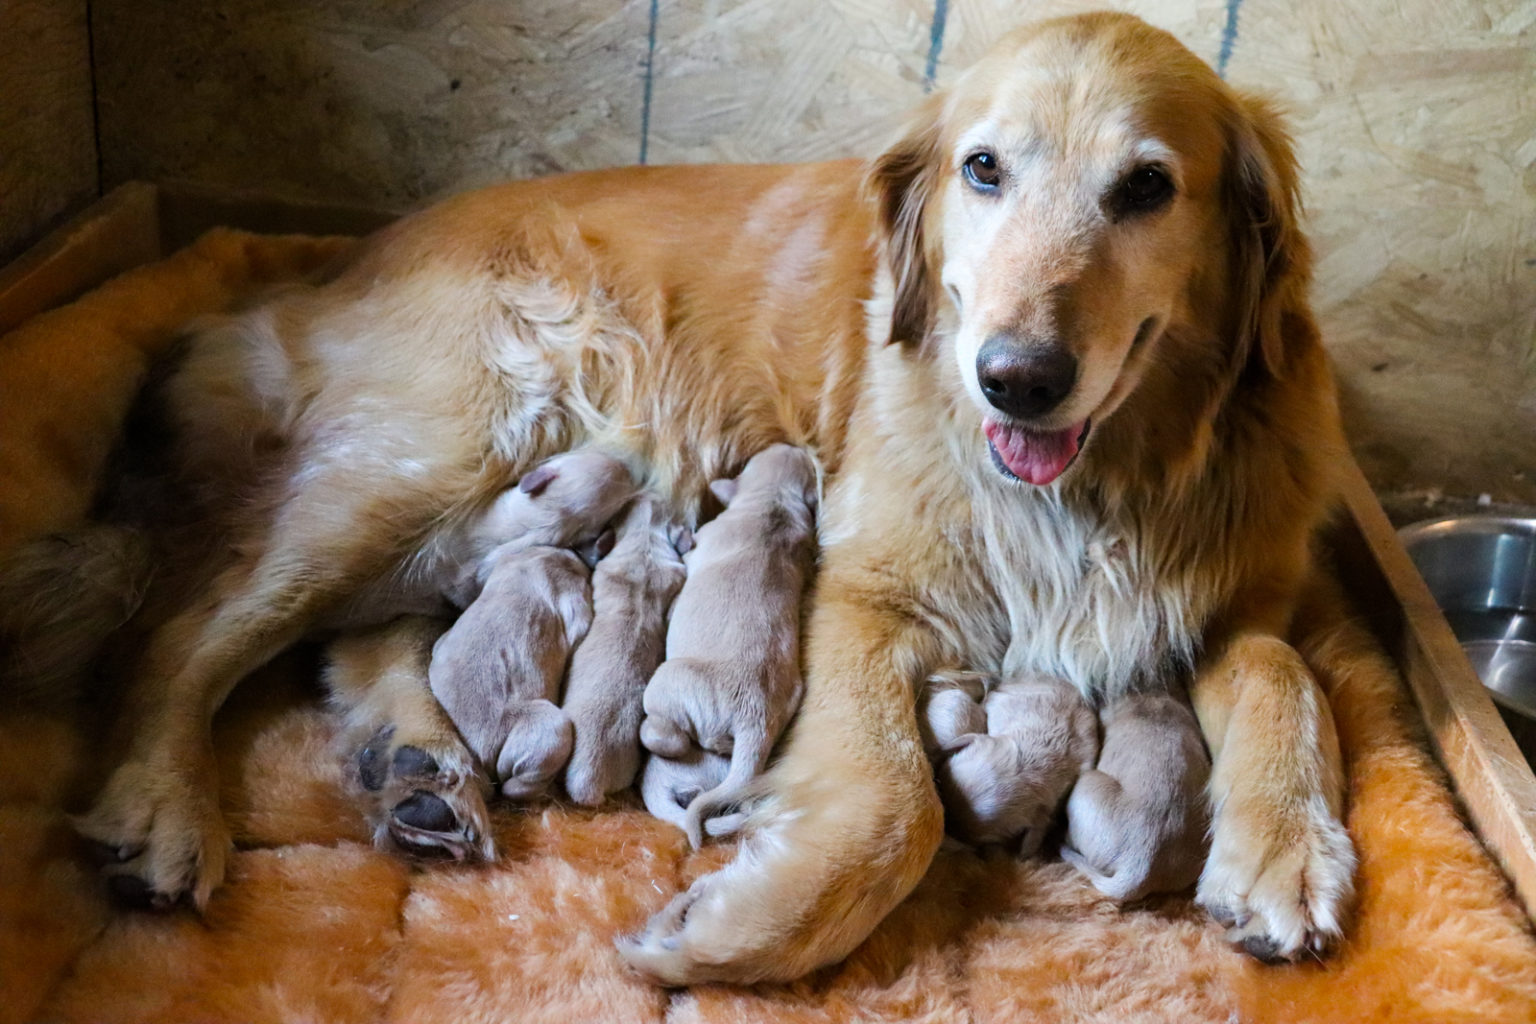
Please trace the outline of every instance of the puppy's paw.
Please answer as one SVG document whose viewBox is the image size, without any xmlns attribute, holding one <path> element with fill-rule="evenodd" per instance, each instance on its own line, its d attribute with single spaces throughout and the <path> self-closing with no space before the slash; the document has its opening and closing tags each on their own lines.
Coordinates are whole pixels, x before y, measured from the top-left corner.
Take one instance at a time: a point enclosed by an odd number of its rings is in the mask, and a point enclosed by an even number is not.
<svg viewBox="0 0 1536 1024">
<path fill-rule="evenodd" d="M 503 795 L 513 800 L 532 800 L 546 795 L 551 783 L 567 766 L 574 744 L 574 727 L 566 712 L 548 700 L 536 699 L 516 702 L 506 711 L 507 735 L 496 760 L 496 775 L 501 781 L 500 790 Z"/>
<path fill-rule="evenodd" d="M 1258 960 L 1269 963 L 1294 961 L 1304 957 L 1321 958 L 1339 941 L 1353 893 L 1356 856 L 1347 831 L 1321 798 L 1314 798 L 1285 815 L 1269 817 L 1242 813 L 1232 802 L 1217 815 L 1211 850 L 1197 888 L 1197 901 L 1218 921 L 1229 926 L 1228 938 Z"/>
<path fill-rule="evenodd" d="M 495 850 L 485 798 L 488 783 L 459 739 L 438 734 L 409 740 L 395 726 L 385 726 L 373 734 L 354 757 L 358 779 L 367 796 L 369 818 L 373 825 L 376 846 L 418 856 L 449 856 L 456 860 L 495 858 Z"/>
<path fill-rule="evenodd" d="M 218 806 L 210 751 L 195 764 L 162 765 L 152 760 L 129 760 L 114 772 L 90 811 L 74 820 L 75 829 L 104 854 L 102 868 L 110 893 L 125 905 L 165 910 L 189 899 L 200 909 L 205 907 L 212 892 L 223 880 L 231 839 Z"/>
</svg>

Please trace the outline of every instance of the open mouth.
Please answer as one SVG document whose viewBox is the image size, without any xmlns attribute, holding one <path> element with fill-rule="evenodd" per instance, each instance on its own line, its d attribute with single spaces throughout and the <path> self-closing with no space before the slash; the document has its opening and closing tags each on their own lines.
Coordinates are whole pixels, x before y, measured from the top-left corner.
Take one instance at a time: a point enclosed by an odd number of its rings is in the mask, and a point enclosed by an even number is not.
<svg viewBox="0 0 1536 1024">
<path fill-rule="evenodd" d="M 1004 475 L 1037 486 L 1047 485 L 1061 476 L 1075 461 L 1091 429 L 1091 419 L 1057 431 L 1036 431 L 988 418 L 983 424 L 993 462 Z"/>
</svg>

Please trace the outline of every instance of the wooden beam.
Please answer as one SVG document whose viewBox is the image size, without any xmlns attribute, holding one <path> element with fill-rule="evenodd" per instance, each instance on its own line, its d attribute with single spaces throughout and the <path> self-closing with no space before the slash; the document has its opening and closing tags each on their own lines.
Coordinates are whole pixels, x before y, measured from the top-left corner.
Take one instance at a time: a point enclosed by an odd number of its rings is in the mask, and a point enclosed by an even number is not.
<svg viewBox="0 0 1536 1024">
<path fill-rule="evenodd" d="M 1348 583 L 1386 641 L 1417 702 L 1435 752 L 1449 774 L 1476 831 L 1511 881 L 1529 916 L 1536 923 L 1536 776 L 1520 751 L 1356 463 L 1351 459 L 1345 473 L 1344 497 L 1353 522 L 1340 533 L 1341 565 Z"/>
</svg>

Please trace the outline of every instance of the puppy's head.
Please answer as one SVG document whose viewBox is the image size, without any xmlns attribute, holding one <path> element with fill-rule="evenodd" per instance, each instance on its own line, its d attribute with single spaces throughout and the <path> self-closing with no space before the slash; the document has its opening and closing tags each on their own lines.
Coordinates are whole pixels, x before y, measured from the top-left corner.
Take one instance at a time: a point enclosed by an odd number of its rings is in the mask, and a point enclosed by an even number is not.
<svg viewBox="0 0 1536 1024">
<path fill-rule="evenodd" d="M 892 286 L 891 342 L 946 339 L 968 398 L 982 413 L 985 439 L 999 471 L 1032 484 L 1049 484 L 1068 470 L 1093 430 L 1120 409 L 1156 360 L 1169 358 L 1167 337 L 1195 335 L 1233 377 L 1251 368 L 1275 375 L 1283 371 L 1282 320 L 1287 303 L 1302 302 L 1307 257 L 1296 230 L 1295 166 L 1287 142 L 1267 106 L 1237 95 L 1172 36 L 1127 15 L 1101 14 L 1043 22 L 1012 34 L 921 112 L 907 136 L 876 161 L 869 179 L 883 225 Z"/>
</svg>

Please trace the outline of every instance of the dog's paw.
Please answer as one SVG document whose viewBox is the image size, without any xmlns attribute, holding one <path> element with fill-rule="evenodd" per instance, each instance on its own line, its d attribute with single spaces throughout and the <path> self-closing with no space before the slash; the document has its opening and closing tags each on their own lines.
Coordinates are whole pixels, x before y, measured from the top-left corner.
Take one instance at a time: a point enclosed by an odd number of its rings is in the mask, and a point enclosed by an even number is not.
<svg viewBox="0 0 1536 1024">
<path fill-rule="evenodd" d="M 214 778 L 210 752 L 204 769 L 184 764 L 163 767 L 150 760 L 130 760 L 117 768 L 89 811 L 73 820 L 76 830 L 98 850 L 109 892 L 120 902 L 135 907 L 165 910 L 188 900 L 201 909 L 224 876 L 231 840 L 210 781 Z"/>
<path fill-rule="evenodd" d="M 1197 900 L 1216 920 L 1229 927 L 1228 938 L 1255 958 L 1267 963 L 1295 961 L 1303 957 L 1321 958 L 1340 940 L 1353 891 L 1356 856 L 1346 829 L 1318 797 L 1278 820 L 1241 815 L 1230 804 L 1217 816 L 1210 854 L 1198 883 Z"/>
<path fill-rule="evenodd" d="M 358 780 L 368 796 L 376 846 L 418 856 L 447 856 L 457 860 L 494 858 L 495 852 L 485 795 L 488 784 L 471 755 L 456 738 L 421 738 L 410 742 L 392 725 L 376 731 L 354 756 Z"/>
<path fill-rule="evenodd" d="M 685 891 L 677 895 L 660 911 L 653 915 L 640 932 L 616 939 L 616 946 L 620 954 L 634 969 L 666 985 L 687 985 L 693 976 L 691 960 L 683 953 L 681 935 L 689 911 L 698 898 L 702 884 L 707 884 L 705 879 L 701 879 Z"/>
</svg>

